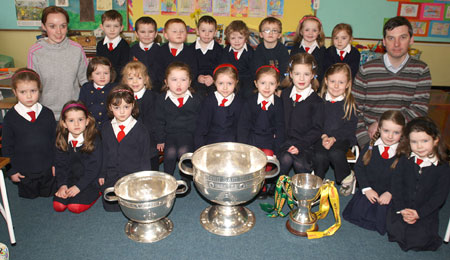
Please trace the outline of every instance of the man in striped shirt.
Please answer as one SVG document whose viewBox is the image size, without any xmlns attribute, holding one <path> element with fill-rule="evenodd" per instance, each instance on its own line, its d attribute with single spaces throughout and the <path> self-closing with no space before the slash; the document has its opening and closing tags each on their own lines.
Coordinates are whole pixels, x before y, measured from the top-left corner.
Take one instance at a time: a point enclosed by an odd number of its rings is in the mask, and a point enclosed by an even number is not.
<svg viewBox="0 0 450 260">
<path fill-rule="evenodd" d="M 381 57 L 368 62 L 360 67 L 355 79 L 352 90 L 357 105 L 359 110 L 358 114 L 359 120 L 356 134 L 358 140 L 358 144 L 362 147 L 369 142 L 378 129 L 378 120 L 382 113 L 388 110 L 400 110 L 405 117 L 407 121 L 419 116 L 427 116 L 429 96 L 431 85 L 431 76 L 427 64 L 409 55 L 408 52 L 409 46 L 414 43 L 412 26 L 406 18 L 398 16 L 388 20 L 385 24 L 383 30 L 383 43 L 387 52 Z"/>
</svg>

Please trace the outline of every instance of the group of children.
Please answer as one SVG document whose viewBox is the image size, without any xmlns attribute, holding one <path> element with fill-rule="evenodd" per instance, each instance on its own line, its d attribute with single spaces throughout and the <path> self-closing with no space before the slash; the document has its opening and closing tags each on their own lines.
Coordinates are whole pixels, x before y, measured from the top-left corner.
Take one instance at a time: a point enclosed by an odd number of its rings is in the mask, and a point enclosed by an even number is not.
<svg viewBox="0 0 450 260">
<path fill-rule="evenodd" d="M 225 30 L 229 44 L 224 49 L 214 41 L 216 22 L 210 15 L 199 19 L 196 43 L 185 45 L 187 32 L 185 23 L 180 19 L 171 19 L 164 25 L 164 36 L 169 42 L 160 46 L 155 41 L 157 34 L 156 22 L 150 16 L 136 20 L 136 34 L 140 41 L 131 48 L 119 35 L 122 29 L 122 17 L 113 9 L 103 14 L 101 27 L 107 36 L 97 44 L 97 54 L 87 66 L 87 82 L 81 88 L 78 101 L 71 100 L 57 110 L 62 112 L 56 127 L 52 111 L 39 103 L 39 93 L 47 86 L 41 86 L 41 78 L 36 71 L 27 68 L 19 69 L 12 78 L 12 86 L 19 103 L 6 114 L 3 125 L 3 155 L 11 158 L 10 178 L 19 184 L 19 196 L 29 198 L 54 195 L 53 206 L 56 211 L 83 212 L 91 207 L 105 188 L 113 186 L 118 179 L 130 173 L 145 170 L 159 170 L 159 153 L 164 152 L 164 172 L 174 174 L 179 157 L 204 145 L 219 142 L 240 142 L 256 146 L 268 155 L 276 155 L 280 162 L 280 174 L 289 175 L 292 167 L 295 172 L 312 172 L 324 178 L 330 164 L 334 167 L 337 184 L 352 174 L 345 156 L 348 149 L 356 144 L 357 109 L 351 92 L 352 82 L 359 65 L 359 52 L 351 46 L 352 34 L 350 25 L 338 24 L 332 32 L 333 46 L 325 50 L 321 20 L 313 16 L 306 16 L 300 20 L 297 32 L 297 42 L 290 54 L 279 41 L 282 32 L 281 21 L 272 17 L 264 18 L 259 29 L 263 41 L 255 50 L 247 44 L 249 30 L 243 21 L 233 21 Z M 416 118 L 406 125 L 401 112 L 387 111 L 380 119 L 378 131 L 369 146 L 364 148 L 354 170 L 361 190 L 356 193 L 344 211 L 344 218 L 360 226 L 388 234 L 391 241 L 397 241 L 404 250 L 435 250 L 440 244 L 438 229 L 438 210 L 447 197 L 450 181 L 450 173 L 442 139 L 435 124 L 427 118 Z M 102 201 L 106 211 L 120 211 L 118 204 Z"/>
</svg>

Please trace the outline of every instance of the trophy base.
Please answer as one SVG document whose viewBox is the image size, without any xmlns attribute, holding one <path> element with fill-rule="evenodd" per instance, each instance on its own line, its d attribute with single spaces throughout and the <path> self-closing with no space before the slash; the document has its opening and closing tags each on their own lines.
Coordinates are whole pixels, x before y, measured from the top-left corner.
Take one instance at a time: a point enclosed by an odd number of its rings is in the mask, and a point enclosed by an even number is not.
<svg viewBox="0 0 450 260">
<path fill-rule="evenodd" d="M 159 241 L 165 238 L 172 232 L 173 228 L 173 224 L 171 220 L 167 218 L 162 219 L 151 223 L 140 223 L 133 221 L 129 221 L 125 226 L 125 232 L 128 238 L 137 242 L 147 243 L 151 243 Z"/>
<path fill-rule="evenodd" d="M 316 231 L 318 230 L 317 219 L 315 215 L 310 215 L 312 216 L 308 218 L 300 216 L 298 210 L 294 210 L 289 214 L 289 218 L 286 222 L 286 227 L 288 231 L 295 235 L 299 236 L 306 237 L 308 231 Z M 299 218 L 305 220 L 302 222 L 298 221 L 295 217 L 295 216 Z"/>
<path fill-rule="evenodd" d="M 247 232 L 252 229 L 255 223 L 255 217 L 252 211 L 242 206 L 223 206 L 215 205 L 207 208 L 201 213 L 200 220 L 202 226 L 208 231 L 214 234 L 222 236 L 236 236 Z"/>
<path fill-rule="evenodd" d="M 304 232 L 293 229 L 290 224 L 290 220 L 287 220 L 286 223 L 286 227 L 290 233 L 294 234 L 294 235 L 303 237 L 307 237 L 307 232 Z M 310 231 L 317 231 L 318 229 L 318 225 L 316 224 L 312 224 L 314 225 L 311 230 L 307 230 Z"/>
</svg>

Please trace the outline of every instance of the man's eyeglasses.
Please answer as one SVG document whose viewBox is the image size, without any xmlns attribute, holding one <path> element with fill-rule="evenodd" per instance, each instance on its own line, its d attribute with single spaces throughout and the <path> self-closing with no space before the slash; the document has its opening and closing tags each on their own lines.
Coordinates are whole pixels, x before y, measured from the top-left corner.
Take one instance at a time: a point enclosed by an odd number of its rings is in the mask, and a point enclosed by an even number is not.
<svg viewBox="0 0 450 260">
<path fill-rule="evenodd" d="M 272 29 L 268 29 L 261 31 L 267 34 L 271 34 L 270 33 L 276 34 L 280 33 L 279 30 L 274 29 L 270 30 Z"/>
</svg>

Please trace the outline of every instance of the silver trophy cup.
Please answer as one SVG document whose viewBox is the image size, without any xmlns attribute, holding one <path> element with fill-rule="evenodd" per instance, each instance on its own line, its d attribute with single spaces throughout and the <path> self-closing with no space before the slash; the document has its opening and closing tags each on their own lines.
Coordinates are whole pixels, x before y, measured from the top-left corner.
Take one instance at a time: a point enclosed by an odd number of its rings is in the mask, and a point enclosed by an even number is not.
<svg viewBox="0 0 450 260">
<path fill-rule="evenodd" d="M 294 198 L 292 198 L 297 204 L 298 208 L 290 212 L 286 225 L 287 229 L 292 233 L 299 236 L 307 236 L 307 231 L 318 231 L 317 219 L 316 215 L 311 212 L 311 205 L 320 195 L 319 190 L 323 183 L 320 177 L 307 173 L 295 174 L 291 179 L 291 185 Z M 284 185 L 282 189 L 285 189 Z"/>
<path fill-rule="evenodd" d="M 168 236 L 173 229 L 173 224 L 171 220 L 166 217 L 172 208 L 176 194 L 181 194 L 186 192 L 188 188 L 186 182 L 181 180 L 177 180 L 172 176 L 163 172 L 151 171 L 143 171 L 124 176 L 115 183 L 114 187 L 105 188 L 104 197 L 106 201 L 118 201 L 121 209 L 124 214 L 129 220 L 125 227 L 125 232 L 129 238 L 135 241 L 149 243 L 158 241 Z M 185 187 L 181 190 L 176 190 L 180 185 Z M 109 196 L 108 194 L 114 192 L 117 196 Z"/>
<path fill-rule="evenodd" d="M 252 211 L 242 206 L 237 206 L 254 198 L 259 192 L 263 184 L 265 178 L 275 177 L 279 171 L 279 163 L 277 159 L 271 156 L 267 156 L 259 149 L 253 146 L 239 143 L 226 142 L 207 145 L 200 148 L 193 153 L 187 153 L 182 156 L 179 163 L 179 168 L 184 174 L 192 175 L 195 184 L 199 192 L 207 199 L 219 205 L 214 205 L 207 208 L 201 213 L 200 220 L 203 227 L 210 232 L 218 235 L 227 236 L 235 236 L 249 231 L 255 225 L 255 217 Z M 275 164 L 276 168 L 267 173 L 265 170 L 267 163 Z M 193 167 L 189 169 L 183 161 L 191 160 Z"/>
</svg>

